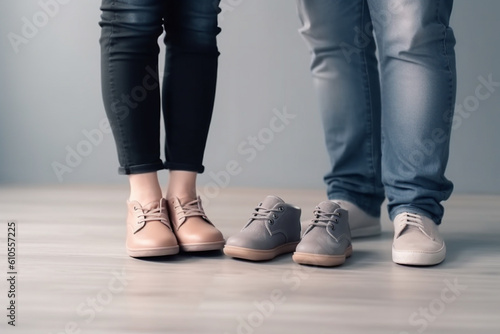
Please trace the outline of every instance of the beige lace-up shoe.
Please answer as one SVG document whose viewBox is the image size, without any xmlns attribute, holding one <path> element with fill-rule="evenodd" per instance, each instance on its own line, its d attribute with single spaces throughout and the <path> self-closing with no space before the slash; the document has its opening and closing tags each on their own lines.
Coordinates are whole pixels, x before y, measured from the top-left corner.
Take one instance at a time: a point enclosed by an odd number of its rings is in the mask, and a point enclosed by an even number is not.
<svg viewBox="0 0 500 334">
<path fill-rule="evenodd" d="M 392 257 L 394 262 L 399 264 L 421 266 L 438 264 L 445 259 L 446 251 L 445 243 L 439 233 L 438 227 L 430 218 L 417 214 L 405 212 L 396 216 L 394 223 L 395 232 L 392 250 Z"/>
<path fill-rule="evenodd" d="M 128 255 L 132 257 L 145 257 L 171 255 L 179 253 L 179 247 L 175 236 L 171 228 L 167 213 L 166 201 L 162 199 L 157 202 L 152 202 L 143 206 L 138 201 L 127 201 L 128 210 L 127 223 L 127 233 L 126 246 Z"/>
<path fill-rule="evenodd" d="M 180 199 L 173 197 L 168 200 L 168 208 L 170 220 L 172 224 L 175 235 L 182 250 L 188 252 L 219 250 L 223 248 L 225 241 L 222 234 L 207 217 L 203 209 L 200 197 L 194 200 L 190 199 Z"/>
</svg>

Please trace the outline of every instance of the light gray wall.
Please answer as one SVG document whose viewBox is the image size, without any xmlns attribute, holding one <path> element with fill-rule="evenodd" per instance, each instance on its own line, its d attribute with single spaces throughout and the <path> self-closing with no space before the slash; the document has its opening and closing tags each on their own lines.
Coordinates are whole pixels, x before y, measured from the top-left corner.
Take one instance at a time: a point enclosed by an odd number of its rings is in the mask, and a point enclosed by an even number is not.
<svg viewBox="0 0 500 334">
<path fill-rule="evenodd" d="M 56 0 L 61 3 L 46 23 L 38 0 L 1 0 L 0 8 L 0 183 L 43 184 L 60 182 L 52 166 L 55 161 L 65 165 L 68 149 L 89 151 L 89 155 L 73 162 L 75 167 L 60 177 L 63 183 L 125 183 L 126 178 L 116 175 L 117 161 L 112 136 L 104 131 L 102 140 L 85 147 L 85 132 L 97 129 L 104 116 L 100 93 L 99 64 L 99 0 Z M 229 182 L 233 186 L 322 188 L 322 175 L 329 169 L 308 68 L 309 54 L 297 31 L 299 27 L 294 0 L 223 0 L 226 9 L 219 23 L 224 30 L 219 39 L 221 53 L 216 109 L 207 149 L 205 163 L 207 171 L 199 180 L 208 185 L 207 191 L 215 191 L 213 175 L 219 175 L 219 182 L 225 187 L 224 171 L 231 160 Z M 500 193 L 499 123 L 500 88 L 496 88 L 490 97 L 473 107 L 473 112 L 458 114 L 453 135 L 448 175 L 455 183 L 457 192 L 482 193 Z M 500 1 L 492 0 L 471 1 L 456 0 L 452 23 L 458 42 L 457 46 L 459 82 L 457 104 L 473 103 L 479 76 L 500 81 L 499 23 Z M 16 54 L 9 40 L 10 32 L 23 36 L 24 19 L 32 21 L 34 14 L 42 26 L 28 36 Z M 276 112 L 285 111 L 295 117 L 281 127 L 279 121 L 271 131 L 270 124 Z M 267 143 L 252 153 L 249 136 L 259 136 Z"/>
</svg>

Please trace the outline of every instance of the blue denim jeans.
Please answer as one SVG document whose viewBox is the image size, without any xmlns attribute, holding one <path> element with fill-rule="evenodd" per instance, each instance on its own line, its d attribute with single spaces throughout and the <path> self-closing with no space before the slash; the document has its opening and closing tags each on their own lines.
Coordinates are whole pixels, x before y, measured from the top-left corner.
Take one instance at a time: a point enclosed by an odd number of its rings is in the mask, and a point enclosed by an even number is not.
<svg viewBox="0 0 500 334">
<path fill-rule="evenodd" d="M 117 148 L 120 174 L 131 174 L 152 172 L 163 169 L 203 172 L 202 161 L 213 110 L 219 54 L 216 37 L 220 31 L 217 21 L 219 11 L 219 0 L 102 0 L 101 33 L 101 67 L 103 100 Z M 158 71 L 159 53 L 158 39 L 165 30 L 166 51 L 165 70 L 163 77 Z M 165 163 L 160 159 L 160 116 L 162 108 L 165 128 Z M 160 95 L 160 79 L 164 81 Z"/>
<path fill-rule="evenodd" d="M 456 95 L 455 38 L 449 23 L 453 0 L 298 0 L 299 15 L 303 24 L 300 30 L 312 53 L 311 69 L 322 115 L 326 144 L 332 167 L 331 171 L 324 177 L 329 198 L 343 199 L 353 202 L 371 215 L 379 216 L 382 202 L 386 196 L 391 220 L 399 213 L 408 211 L 428 216 L 440 225 L 444 210 L 440 203 L 451 195 L 453 184 L 444 176 L 449 154 L 450 133 Z"/>
</svg>

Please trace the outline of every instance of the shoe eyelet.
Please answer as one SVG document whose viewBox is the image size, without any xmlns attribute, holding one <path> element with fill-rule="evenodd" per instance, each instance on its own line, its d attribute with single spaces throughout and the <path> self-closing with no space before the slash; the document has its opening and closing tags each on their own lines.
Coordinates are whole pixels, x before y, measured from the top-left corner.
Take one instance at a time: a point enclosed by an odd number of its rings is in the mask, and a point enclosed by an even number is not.
<svg viewBox="0 0 500 334">
<path fill-rule="evenodd" d="M 277 215 L 275 214 L 273 214 L 273 218 L 276 219 L 277 217 Z"/>
<path fill-rule="evenodd" d="M 133 207 L 134 211 L 137 211 L 139 209 L 135 206 Z"/>
<path fill-rule="evenodd" d="M 281 206 L 277 209 L 279 209 L 279 211 L 283 211 L 285 209 Z"/>
<path fill-rule="evenodd" d="M 270 223 L 268 224 L 273 225 L 274 223 L 275 222 L 271 219 L 267 221 Z"/>
</svg>

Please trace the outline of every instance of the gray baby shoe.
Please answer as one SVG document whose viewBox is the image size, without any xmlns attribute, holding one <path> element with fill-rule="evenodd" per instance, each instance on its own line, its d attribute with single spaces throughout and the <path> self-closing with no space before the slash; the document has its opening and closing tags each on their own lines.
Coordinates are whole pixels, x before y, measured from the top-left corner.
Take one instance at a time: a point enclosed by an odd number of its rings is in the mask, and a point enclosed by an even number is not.
<svg viewBox="0 0 500 334">
<path fill-rule="evenodd" d="M 242 230 L 228 239 L 224 248 L 224 253 L 231 257 L 255 261 L 270 260 L 281 254 L 293 252 L 300 240 L 300 218 L 301 208 L 286 203 L 280 198 L 276 196 L 267 196 L 262 203 L 258 205 L 248 222 Z"/>
<path fill-rule="evenodd" d="M 351 256 L 352 252 L 351 237 L 348 221 L 348 211 L 340 207 L 339 204 L 332 201 L 323 201 L 314 209 L 314 217 L 304 234 L 293 256 L 294 262 L 301 264 L 313 265 L 330 267 L 339 265 L 344 263 L 347 257 Z"/>
</svg>

